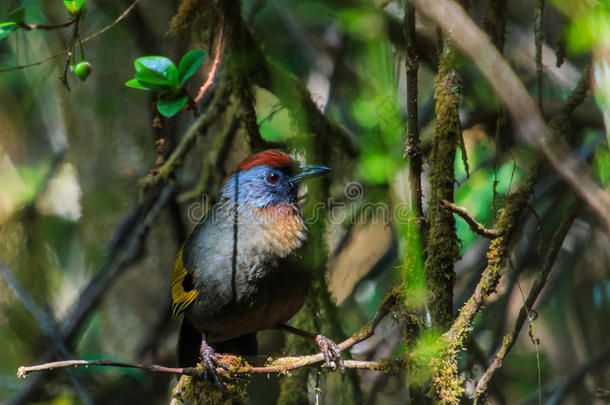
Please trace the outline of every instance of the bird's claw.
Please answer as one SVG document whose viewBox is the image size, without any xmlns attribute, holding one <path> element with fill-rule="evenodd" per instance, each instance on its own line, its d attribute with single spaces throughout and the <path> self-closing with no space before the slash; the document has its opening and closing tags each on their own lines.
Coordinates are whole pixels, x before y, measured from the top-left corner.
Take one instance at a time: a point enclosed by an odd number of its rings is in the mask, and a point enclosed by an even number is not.
<svg viewBox="0 0 610 405">
<path fill-rule="evenodd" d="M 315 341 L 324 357 L 326 367 L 337 369 L 338 368 L 343 375 L 345 371 L 344 362 L 341 354 L 341 350 L 335 342 L 328 338 L 322 335 L 316 335 Z"/>
<path fill-rule="evenodd" d="M 218 374 L 216 370 L 219 367 L 224 369 L 230 372 L 230 366 L 220 360 L 212 347 L 206 344 L 207 345 L 202 345 L 200 352 L 202 361 L 204 368 L 204 379 L 208 382 L 211 376 L 220 390 L 224 391 L 225 387 L 220 380 Z"/>
</svg>

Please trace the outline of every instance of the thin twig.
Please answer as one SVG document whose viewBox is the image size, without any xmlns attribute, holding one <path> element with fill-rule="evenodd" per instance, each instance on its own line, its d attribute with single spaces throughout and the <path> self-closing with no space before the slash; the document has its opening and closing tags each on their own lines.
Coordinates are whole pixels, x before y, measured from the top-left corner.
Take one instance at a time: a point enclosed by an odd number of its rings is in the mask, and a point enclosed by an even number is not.
<svg viewBox="0 0 610 405">
<path fill-rule="evenodd" d="M 441 206 L 448 209 L 462 218 L 469 226 L 472 231 L 482 236 L 490 239 L 494 239 L 500 236 L 501 232 L 497 230 L 493 229 L 488 229 L 486 228 L 470 215 L 464 207 L 457 206 L 453 203 L 446 200 L 441 200 Z"/>
<path fill-rule="evenodd" d="M 89 41 L 104 33 L 104 32 L 113 27 L 125 18 L 135 7 L 141 0 L 134 0 L 134 2 L 119 16 L 110 24 L 104 27 L 98 31 L 82 39 L 81 44 Z M 23 69 L 30 67 L 37 66 L 54 59 L 58 57 L 67 53 L 67 50 L 63 50 L 63 51 L 56 53 L 36 62 L 31 63 L 7 68 L 0 69 L 0 74 L 6 72 Z"/>
<path fill-rule="evenodd" d="M 201 376 L 205 370 L 196 367 L 176 368 L 158 365 L 136 364 L 106 360 L 67 360 L 46 363 L 32 366 L 23 366 L 19 368 L 17 373 L 18 377 L 24 377 L 30 373 L 61 368 L 85 366 L 106 366 L 128 368 L 134 368 L 153 373 L 164 373 L 194 376 Z M 230 355 L 221 355 L 223 362 L 231 365 L 231 374 L 270 373 L 283 373 L 300 368 L 319 365 L 323 367 L 324 357 L 321 352 L 313 355 L 297 356 L 288 356 L 275 359 L 263 366 L 253 366 L 245 362 L 241 357 Z M 379 308 L 369 322 L 350 337 L 345 340 L 338 345 L 342 351 L 346 350 L 372 336 L 376 327 L 382 319 L 386 317 L 398 301 L 399 290 L 395 289 L 384 299 Z M 367 361 L 345 360 L 344 364 L 346 368 L 378 370 L 382 367 L 382 363 L 378 361 Z M 218 373 L 228 373 L 222 368 L 217 368 Z"/>
<path fill-rule="evenodd" d="M 216 53 L 213 64 L 206 80 L 200 89 L 197 95 L 194 100 L 194 103 L 199 103 L 205 94 L 208 89 L 212 84 L 214 80 L 218 67 L 220 64 L 221 56 L 223 48 L 224 34 L 224 19 L 221 17 L 218 42 L 216 49 Z"/>
<path fill-rule="evenodd" d="M 559 405 L 565 398 L 569 394 L 571 390 L 577 387 L 579 382 L 591 371 L 601 366 L 607 366 L 610 355 L 610 342 L 608 342 L 596 353 L 591 356 L 591 358 L 577 368 L 570 375 L 561 378 L 546 385 L 543 389 L 543 393 L 544 397 L 551 396 L 546 403 L 549 405 Z M 537 391 L 519 403 L 521 405 L 531 405 L 539 403 Z"/>
<path fill-rule="evenodd" d="M 60 80 L 66 89 L 70 92 L 70 88 L 67 76 L 73 58 L 73 54 L 76 42 L 79 36 L 79 26 L 81 15 L 81 11 L 78 11 L 75 17 L 75 21 L 72 33 L 67 45 L 66 54 L 66 62 L 65 62 L 63 74 L 60 78 Z"/>
<path fill-rule="evenodd" d="M 62 23 L 49 25 L 39 24 L 30 24 L 23 22 L 16 23 L 19 27 L 28 31 L 41 29 L 44 30 L 51 30 L 68 27 L 77 21 L 77 16 L 75 16 Z"/>
<path fill-rule="evenodd" d="M 475 398 L 482 396 L 487 389 L 487 385 L 495 373 L 502 365 L 503 360 L 514 344 L 523 325 L 536 300 L 546 283 L 549 274 L 552 269 L 564 240 L 574 221 L 577 215 L 577 205 L 573 204 L 566 213 L 563 218 L 559 227 L 554 234 L 546 256 L 540 273 L 516 319 L 509 333 L 505 335 L 502 343 L 496 351 L 495 355 L 489 366 L 477 383 L 475 389 Z"/>
</svg>

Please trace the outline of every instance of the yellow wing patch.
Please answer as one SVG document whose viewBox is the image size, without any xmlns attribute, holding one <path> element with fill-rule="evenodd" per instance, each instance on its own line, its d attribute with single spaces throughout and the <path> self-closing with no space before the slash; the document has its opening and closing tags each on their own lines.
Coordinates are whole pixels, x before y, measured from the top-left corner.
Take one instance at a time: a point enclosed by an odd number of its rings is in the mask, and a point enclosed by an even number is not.
<svg viewBox="0 0 610 405">
<path fill-rule="evenodd" d="M 194 301 L 198 294 L 197 289 L 186 291 L 183 283 L 185 279 L 189 274 L 183 263 L 182 254 L 182 248 L 178 254 L 175 262 L 172 274 L 172 282 L 171 286 L 173 303 L 172 308 L 172 316 L 176 317 L 190 305 Z"/>
</svg>

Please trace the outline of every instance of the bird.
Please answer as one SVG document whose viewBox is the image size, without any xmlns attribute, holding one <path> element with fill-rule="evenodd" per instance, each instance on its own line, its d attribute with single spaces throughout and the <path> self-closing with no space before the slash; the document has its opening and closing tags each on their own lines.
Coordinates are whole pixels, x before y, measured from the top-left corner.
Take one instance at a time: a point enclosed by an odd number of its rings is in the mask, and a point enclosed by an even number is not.
<svg viewBox="0 0 610 405">
<path fill-rule="evenodd" d="M 256 332 L 264 329 L 279 328 L 315 341 L 323 354 L 327 365 L 344 369 L 343 360 L 338 345 L 325 336 L 293 328 L 285 323 L 302 307 L 310 286 L 310 272 L 298 263 L 302 258 L 300 254 L 307 239 L 307 228 L 298 202 L 298 187 L 304 180 L 329 173 L 330 169 L 323 166 L 300 165 L 285 153 L 275 150 L 267 150 L 248 156 L 231 171 L 223 183 L 217 201 L 191 233 L 177 254 L 172 274 L 171 291 L 173 317 L 184 314 L 178 341 L 178 360 L 181 367 L 193 366 L 201 359 L 206 376 L 211 375 L 221 387 L 215 368 L 230 368 L 219 358 L 218 353 L 229 353 L 241 355 L 257 354 Z"/>
</svg>

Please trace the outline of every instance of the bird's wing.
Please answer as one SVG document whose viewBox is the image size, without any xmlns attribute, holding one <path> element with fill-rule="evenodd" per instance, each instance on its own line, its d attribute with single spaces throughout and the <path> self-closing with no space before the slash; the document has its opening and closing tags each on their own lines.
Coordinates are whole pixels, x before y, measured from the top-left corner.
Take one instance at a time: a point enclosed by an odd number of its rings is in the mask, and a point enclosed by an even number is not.
<svg viewBox="0 0 610 405">
<path fill-rule="evenodd" d="M 172 282 L 171 286 L 173 303 L 172 308 L 172 314 L 175 318 L 182 312 L 194 301 L 199 291 L 193 287 L 193 276 L 184 265 L 182 257 L 182 248 L 178 253 L 172 274 Z"/>
</svg>

